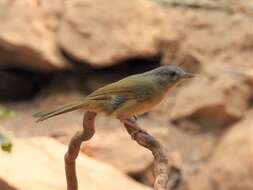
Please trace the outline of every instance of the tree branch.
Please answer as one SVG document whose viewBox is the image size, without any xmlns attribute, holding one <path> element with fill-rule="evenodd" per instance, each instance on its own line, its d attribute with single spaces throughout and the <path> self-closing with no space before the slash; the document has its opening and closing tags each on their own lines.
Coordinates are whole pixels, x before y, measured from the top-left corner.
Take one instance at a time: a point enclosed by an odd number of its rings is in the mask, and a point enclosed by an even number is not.
<svg viewBox="0 0 253 190">
<path fill-rule="evenodd" d="M 128 133 L 131 135 L 132 139 L 136 141 L 137 143 L 151 151 L 154 157 L 154 168 L 156 180 L 155 179 L 154 188 L 156 190 L 173 190 L 178 188 L 181 183 L 182 175 L 181 177 L 181 172 L 178 168 L 171 166 L 169 166 L 168 161 L 167 155 L 164 149 L 159 142 L 145 131 L 138 127 L 137 123 L 135 121 L 131 120 L 126 120 L 124 121 L 123 122 L 125 127 Z"/>
<path fill-rule="evenodd" d="M 83 141 L 87 141 L 87 140 L 91 139 L 95 132 L 95 128 L 94 124 L 95 122 L 95 118 L 97 114 L 93 112 L 86 112 L 83 119 L 83 130 L 76 133 L 72 138 L 69 144 L 67 153 L 66 153 L 64 158 L 65 162 L 65 169 L 67 184 L 67 190 L 78 190 L 78 182 L 76 172 L 76 163 L 75 161 L 79 153 L 80 147 Z"/>
<path fill-rule="evenodd" d="M 154 185 L 154 190 L 176 190 L 181 182 L 181 172 L 178 168 L 168 165 L 168 161 L 166 153 L 160 143 L 156 139 L 140 128 L 138 127 L 137 123 L 133 120 L 126 120 L 122 122 L 127 130 L 127 131 L 136 142 L 142 146 L 150 150 L 154 157 L 155 175 L 156 179 Z M 76 172 L 76 159 L 79 153 L 80 147 L 83 141 L 87 141 L 87 140 L 91 139 L 95 132 L 95 118 L 97 114 L 93 112 L 86 112 L 83 119 L 83 130 L 76 133 L 72 138 L 69 144 L 68 149 L 66 153 L 64 158 L 65 162 L 65 169 L 67 184 L 67 190 L 78 190 L 78 182 Z"/>
</svg>

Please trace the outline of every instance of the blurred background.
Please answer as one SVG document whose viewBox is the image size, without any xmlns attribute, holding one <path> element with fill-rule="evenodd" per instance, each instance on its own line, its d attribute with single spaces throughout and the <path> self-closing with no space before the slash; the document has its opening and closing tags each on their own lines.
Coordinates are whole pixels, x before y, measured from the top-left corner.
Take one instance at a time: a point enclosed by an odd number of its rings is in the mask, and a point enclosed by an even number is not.
<svg viewBox="0 0 253 190">
<path fill-rule="evenodd" d="M 189 190 L 253 190 L 253 184 L 253 11 L 253 0 L 245 0 L 113 0 L 0 0 L 0 142 L 4 150 L 0 150 L 0 190 L 61 190 L 66 188 L 63 158 L 68 143 L 72 135 L 81 128 L 83 112 L 77 111 L 37 124 L 31 114 L 36 112 L 49 109 L 81 98 L 102 86 L 134 73 L 140 73 L 165 64 L 179 65 L 186 70 L 194 73 L 198 76 L 180 85 L 158 106 L 151 112 L 141 116 L 138 120 L 140 126 L 158 139 L 167 149 L 170 163 L 183 171 L 184 183 L 174 189 Z M 96 121 L 96 133 L 92 140 L 82 145 L 83 154 L 78 157 L 78 172 L 80 189 L 99 190 L 116 190 L 121 189 L 146 190 L 151 189 L 154 181 L 152 156 L 149 152 L 132 141 L 120 122 L 115 119 L 99 115 Z"/>
</svg>

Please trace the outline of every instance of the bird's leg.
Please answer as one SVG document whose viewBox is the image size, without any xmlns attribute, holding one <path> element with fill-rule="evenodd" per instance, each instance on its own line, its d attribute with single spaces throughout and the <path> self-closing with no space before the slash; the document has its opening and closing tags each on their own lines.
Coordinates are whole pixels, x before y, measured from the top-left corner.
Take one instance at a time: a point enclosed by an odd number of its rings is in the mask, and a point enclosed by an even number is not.
<svg viewBox="0 0 253 190">
<path fill-rule="evenodd" d="M 140 133 L 148 134 L 145 130 L 141 129 L 137 124 L 137 118 L 135 115 L 131 118 L 120 120 L 123 124 L 129 126 L 127 129 L 129 133 L 130 133 L 133 138 L 136 134 L 142 132 Z"/>
<path fill-rule="evenodd" d="M 133 115 L 133 118 L 136 122 L 138 119 L 139 118 L 135 115 Z"/>
</svg>

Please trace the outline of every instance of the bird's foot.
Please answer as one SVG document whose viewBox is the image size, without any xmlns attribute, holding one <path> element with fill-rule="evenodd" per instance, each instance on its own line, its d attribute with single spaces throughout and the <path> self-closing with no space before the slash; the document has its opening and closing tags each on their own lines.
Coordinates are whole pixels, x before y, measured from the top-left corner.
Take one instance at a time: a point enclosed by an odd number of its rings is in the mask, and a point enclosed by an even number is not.
<svg viewBox="0 0 253 190">
<path fill-rule="evenodd" d="M 136 120 L 137 122 L 137 118 L 138 117 L 134 116 L 132 118 L 121 120 L 122 123 L 126 126 L 127 126 L 127 129 L 130 133 L 132 137 L 133 137 L 139 133 L 149 134 L 146 131 L 138 126 Z"/>
<path fill-rule="evenodd" d="M 132 118 L 124 119 L 120 119 L 120 121 L 124 124 L 132 127 L 135 128 L 137 127 L 137 123 L 135 118 L 133 116 Z"/>
<path fill-rule="evenodd" d="M 138 119 L 139 118 L 135 115 L 133 115 L 133 118 L 136 122 Z"/>
</svg>

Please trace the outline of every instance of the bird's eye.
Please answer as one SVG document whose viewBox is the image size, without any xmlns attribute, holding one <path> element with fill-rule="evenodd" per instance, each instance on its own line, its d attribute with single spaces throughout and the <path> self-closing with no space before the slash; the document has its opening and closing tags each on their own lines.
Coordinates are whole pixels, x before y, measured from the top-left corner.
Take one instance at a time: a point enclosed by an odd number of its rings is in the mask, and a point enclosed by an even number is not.
<svg viewBox="0 0 253 190">
<path fill-rule="evenodd" d="M 175 71 L 171 71 L 170 74 L 170 76 L 174 78 L 177 74 Z"/>
</svg>

